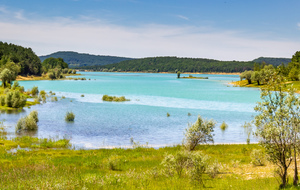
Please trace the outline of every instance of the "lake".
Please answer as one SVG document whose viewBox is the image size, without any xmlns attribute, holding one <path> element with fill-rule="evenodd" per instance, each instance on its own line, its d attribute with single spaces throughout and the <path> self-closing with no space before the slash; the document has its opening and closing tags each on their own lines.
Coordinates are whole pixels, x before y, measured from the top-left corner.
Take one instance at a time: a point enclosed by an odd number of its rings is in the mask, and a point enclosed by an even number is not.
<svg viewBox="0 0 300 190">
<path fill-rule="evenodd" d="M 31 135 L 47 138 L 61 138 L 66 137 L 71 139 L 71 143 L 77 148 L 91 148 L 124 147 L 131 145 L 131 137 L 136 142 L 156 147 L 177 145 L 181 143 L 184 136 L 184 132 L 189 123 L 194 123 L 199 115 L 208 119 L 214 119 L 217 123 L 214 134 L 215 143 L 245 143 L 247 138 L 242 127 L 245 121 L 251 121 L 255 114 L 254 107 L 260 99 L 260 93 L 259 89 L 234 87 L 227 83 L 239 80 L 239 76 L 231 75 L 192 75 L 196 76 L 209 77 L 209 79 L 177 79 L 177 74 L 129 73 L 116 73 L 82 72 L 80 77 L 85 77 L 91 80 L 25 81 L 18 82 L 27 89 L 37 85 L 40 90 L 51 91 L 55 92 L 58 98 L 57 102 L 46 101 L 47 103 L 25 108 L 23 112 L 12 114 L 4 113 L 0 114 L 1 119 L 5 119 L 5 123 L 10 138 L 15 136 L 14 129 L 18 119 L 24 116 L 33 110 L 37 110 L 39 115 L 38 131 Z M 132 101 L 125 102 L 103 102 L 101 97 L 105 94 L 116 96 L 124 96 Z M 75 115 L 75 122 L 71 123 L 65 122 L 64 118 L 67 111 L 72 111 Z M 228 124 L 228 128 L 224 133 L 219 127 L 224 120 Z M 171 117 L 166 117 L 168 112 Z M 60 99 L 63 95 L 66 99 Z M 189 76 L 183 74 L 180 76 Z"/>
</svg>

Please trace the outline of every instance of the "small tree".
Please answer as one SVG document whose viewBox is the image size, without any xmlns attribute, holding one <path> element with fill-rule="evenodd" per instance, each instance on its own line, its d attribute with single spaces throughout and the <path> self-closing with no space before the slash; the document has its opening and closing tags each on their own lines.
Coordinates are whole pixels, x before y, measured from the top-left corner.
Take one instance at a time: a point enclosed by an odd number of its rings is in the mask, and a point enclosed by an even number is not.
<svg viewBox="0 0 300 190">
<path fill-rule="evenodd" d="M 2 84 L 4 88 L 6 87 L 6 83 L 10 83 L 9 84 L 14 80 L 17 78 L 16 77 L 15 73 L 10 70 L 6 68 L 0 73 L 0 79 L 2 80 Z"/>
<path fill-rule="evenodd" d="M 179 70 L 177 73 L 177 78 L 181 78 L 180 77 L 181 72 Z"/>
<path fill-rule="evenodd" d="M 261 72 L 257 71 L 254 71 L 253 73 L 252 71 L 251 80 L 256 81 L 257 81 L 258 85 L 260 85 L 260 80 L 261 82 L 262 78 Z"/>
<path fill-rule="evenodd" d="M 260 144 L 265 148 L 266 152 L 269 156 L 269 160 L 279 167 L 279 175 L 281 178 L 281 187 L 285 187 L 287 183 L 287 171 L 292 161 L 293 152 L 294 152 L 295 170 L 294 185 L 296 180 L 298 182 L 297 176 L 296 147 L 299 147 L 299 131 L 300 103 L 293 90 L 290 90 L 288 94 L 282 90 L 286 88 L 283 77 L 274 72 L 268 80 L 268 84 L 263 90 L 262 88 L 261 97 L 262 101 L 254 108 L 259 114 L 255 118 L 255 124 L 257 128 L 255 134 L 259 140 Z"/>
<path fill-rule="evenodd" d="M 203 118 L 199 115 L 196 122 L 193 124 L 189 124 L 188 128 L 186 130 L 185 137 L 183 141 L 184 142 L 184 146 L 189 150 L 194 150 L 197 145 L 201 143 L 205 143 L 212 142 L 213 144 L 213 136 L 214 128 L 216 124 L 217 123 L 213 120 L 209 120 L 201 119 Z"/>
<path fill-rule="evenodd" d="M 243 71 L 245 72 L 241 73 L 240 77 L 241 81 L 242 79 L 246 79 L 248 82 L 248 84 L 251 84 L 252 83 L 251 79 L 252 73 L 254 71 Z"/>
</svg>

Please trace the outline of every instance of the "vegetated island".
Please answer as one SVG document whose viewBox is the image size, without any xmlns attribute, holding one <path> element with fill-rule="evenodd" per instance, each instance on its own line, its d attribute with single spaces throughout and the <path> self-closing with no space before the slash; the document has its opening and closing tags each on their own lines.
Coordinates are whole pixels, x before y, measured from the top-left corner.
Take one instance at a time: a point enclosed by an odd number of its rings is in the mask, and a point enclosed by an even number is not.
<svg viewBox="0 0 300 190">
<path fill-rule="evenodd" d="M 284 81 L 283 82 L 285 86 L 284 90 L 285 89 L 287 89 L 292 86 L 294 87 L 297 93 L 300 93 L 300 51 L 298 51 L 292 56 L 291 63 L 290 61 L 287 65 L 285 64 L 281 64 L 276 67 L 267 64 L 255 65 L 254 66 L 251 70 L 247 70 L 240 74 L 240 81 L 232 82 L 229 84 L 240 87 L 251 87 L 264 88 L 265 86 L 268 82 L 270 77 L 275 74 L 284 77 Z"/>
<path fill-rule="evenodd" d="M 208 77 L 197 77 L 190 75 L 187 77 L 184 76 L 182 77 L 179 78 L 186 79 L 208 79 Z"/>
<path fill-rule="evenodd" d="M 126 99 L 125 96 L 117 97 L 115 96 L 103 95 L 102 100 L 104 101 L 115 102 L 119 102 L 130 101 L 130 99 Z"/>
</svg>

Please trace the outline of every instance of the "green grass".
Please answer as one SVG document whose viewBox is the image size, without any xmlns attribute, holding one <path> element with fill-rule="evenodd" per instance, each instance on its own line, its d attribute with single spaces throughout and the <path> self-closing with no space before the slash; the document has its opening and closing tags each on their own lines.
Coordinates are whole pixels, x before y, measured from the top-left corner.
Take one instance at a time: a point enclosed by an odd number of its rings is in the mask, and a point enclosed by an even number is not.
<svg viewBox="0 0 300 190">
<path fill-rule="evenodd" d="M 201 145 L 196 148 L 196 151 L 201 151 L 208 155 L 212 161 L 216 160 L 224 166 L 221 173 L 215 178 L 211 178 L 207 175 L 204 175 L 205 188 L 190 180 L 187 174 L 183 174 L 180 178 L 176 176 L 167 176 L 161 163 L 166 154 L 174 154 L 181 150 L 182 146 L 167 147 L 158 149 L 150 148 L 120 149 L 74 150 L 63 148 L 68 146 L 60 146 L 57 144 L 69 144 L 65 142 L 63 143 L 58 140 L 41 139 L 30 137 L 20 137 L 12 140 L 0 140 L 0 189 L 200 189 L 278 189 L 278 184 L 275 178 L 272 177 L 272 165 L 257 167 L 251 165 L 250 154 L 253 149 L 260 149 L 259 145 L 255 144 L 245 145 Z M 6 150 L 17 147 L 29 147 L 31 151 L 19 150 L 14 153 L 8 153 Z"/>
</svg>

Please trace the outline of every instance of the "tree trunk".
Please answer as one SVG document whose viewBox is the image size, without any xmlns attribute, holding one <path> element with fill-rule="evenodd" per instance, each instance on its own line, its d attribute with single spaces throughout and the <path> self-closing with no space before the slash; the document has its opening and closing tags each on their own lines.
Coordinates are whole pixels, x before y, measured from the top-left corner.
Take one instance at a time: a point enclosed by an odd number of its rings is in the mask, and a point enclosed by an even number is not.
<svg viewBox="0 0 300 190">
<path fill-rule="evenodd" d="M 298 182 L 298 173 L 297 166 L 296 153 L 296 149 L 294 146 L 294 163 L 295 161 L 294 166 L 295 164 L 294 168 L 295 167 L 294 171 L 294 175 L 293 184 L 295 186 L 297 186 Z"/>
<path fill-rule="evenodd" d="M 284 169 L 282 176 L 281 175 L 282 181 L 282 185 L 281 183 L 280 188 L 285 188 L 285 187 L 287 183 L 287 168 L 285 165 L 283 169 Z"/>
<path fill-rule="evenodd" d="M 258 79 L 257 81 L 258 85 L 260 85 L 260 81 Z"/>
<path fill-rule="evenodd" d="M 251 79 L 246 79 L 248 80 L 248 84 L 251 84 Z"/>
</svg>

